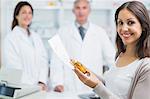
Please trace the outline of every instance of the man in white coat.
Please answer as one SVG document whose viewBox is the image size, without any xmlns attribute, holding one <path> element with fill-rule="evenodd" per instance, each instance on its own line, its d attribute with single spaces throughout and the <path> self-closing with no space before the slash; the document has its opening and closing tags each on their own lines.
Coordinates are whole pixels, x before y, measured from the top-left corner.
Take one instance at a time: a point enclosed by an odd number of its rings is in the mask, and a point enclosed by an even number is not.
<svg viewBox="0 0 150 99">
<path fill-rule="evenodd" d="M 75 59 L 79 61 L 85 65 L 89 69 L 98 75 L 102 75 L 104 61 L 106 61 L 106 63 L 109 67 L 113 66 L 115 58 L 115 50 L 110 41 L 105 31 L 100 27 L 91 23 L 88 21 L 88 17 L 90 12 L 90 5 L 89 1 L 85 0 L 76 0 L 74 3 L 73 13 L 75 14 L 76 19 L 74 23 L 67 26 L 63 27 L 58 30 L 58 33 L 69 55 L 71 59 Z M 53 53 L 51 61 L 51 77 L 52 85 L 55 91 L 59 92 L 68 91 L 76 92 L 77 91 L 86 90 L 87 92 L 87 87 L 78 80 L 77 77 L 72 70 L 63 64 L 59 58 Z M 81 34 L 84 32 L 86 34 Z"/>
</svg>

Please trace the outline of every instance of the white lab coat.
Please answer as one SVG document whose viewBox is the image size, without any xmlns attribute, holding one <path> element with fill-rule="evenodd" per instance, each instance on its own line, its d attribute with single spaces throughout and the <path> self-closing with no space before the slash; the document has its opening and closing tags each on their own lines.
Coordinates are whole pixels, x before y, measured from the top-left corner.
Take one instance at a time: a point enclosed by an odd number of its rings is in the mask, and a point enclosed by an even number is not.
<svg viewBox="0 0 150 99">
<path fill-rule="evenodd" d="M 73 22 L 73 24 L 60 28 L 58 32 L 63 43 L 70 57 L 70 58 L 79 60 L 82 63 L 89 69 L 98 75 L 102 75 L 102 66 L 104 65 L 104 61 L 106 61 L 107 65 L 111 67 L 112 66 L 114 65 L 115 57 L 115 50 L 110 41 L 105 31 L 101 28 L 91 23 L 89 23 L 89 27 L 87 31 L 83 42 L 77 28 Z M 55 54 L 53 53 L 51 61 L 51 76 L 52 86 L 54 87 L 59 84 L 63 84 L 65 86 L 65 90 L 68 91 L 76 91 L 87 90 L 86 86 L 82 84 L 72 70 L 63 64 Z"/>
<path fill-rule="evenodd" d="M 40 37 L 40 36 L 35 33 L 30 31 L 31 32 L 30 39 L 26 32 L 26 30 L 18 26 L 16 26 L 11 33 L 8 34 L 5 39 L 4 44 L 4 65 L 8 68 L 13 68 L 22 70 L 22 74 L 21 83 L 30 84 L 37 84 L 39 80 L 40 81 L 46 84 L 47 84 L 48 76 L 48 60 L 47 53 L 45 49 L 42 41 Z"/>
</svg>

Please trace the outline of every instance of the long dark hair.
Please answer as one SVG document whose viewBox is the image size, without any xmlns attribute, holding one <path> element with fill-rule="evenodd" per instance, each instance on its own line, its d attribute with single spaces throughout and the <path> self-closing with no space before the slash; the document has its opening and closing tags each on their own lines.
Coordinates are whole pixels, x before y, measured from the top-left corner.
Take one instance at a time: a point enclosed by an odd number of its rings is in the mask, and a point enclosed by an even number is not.
<svg viewBox="0 0 150 99">
<path fill-rule="evenodd" d="M 32 11 L 32 16 L 33 14 L 33 9 L 31 5 L 26 1 L 21 1 L 16 5 L 13 16 L 13 20 L 11 29 L 13 30 L 13 29 L 17 24 L 18 26 L 18 19 L 17 21 L 16 17 L 19 13 L 22 7 L 25 6 L 29 6 L 30 7 Z M 29 30 L 27 28 L 27 30 L 29 33 L 30 34 Z"/>
<path fill-rule="evenodd" d="M 150 18 L 148 12 L 146 8 L 141 2 L 137 1 L 131 1 L 127 2 L 121 5 L 116 11 L 115 16 L 115 20 L 116 26 L 118 26 L 117 21 L 118 20 L 118 16 L 119 12 L 123 9 L 127 9 L 133 13 L 137 18 L 140 23 L 142 28 L 142 32 L 141 36 L 138 41 L 136 45 L 136 49 L 135 51 L 137 52 L 135 52 L 140 59 L 146 57 L 150 57 Z M 117 32 L 116 42 L 117 48 L 118 50 L 116 54 L 116 57 L 118 57 L 118 55 L 122 52 L 124 53 L 126 51 L 126 47 L 123 43 L 121 39 L 118 34 Z"/>
</svg>

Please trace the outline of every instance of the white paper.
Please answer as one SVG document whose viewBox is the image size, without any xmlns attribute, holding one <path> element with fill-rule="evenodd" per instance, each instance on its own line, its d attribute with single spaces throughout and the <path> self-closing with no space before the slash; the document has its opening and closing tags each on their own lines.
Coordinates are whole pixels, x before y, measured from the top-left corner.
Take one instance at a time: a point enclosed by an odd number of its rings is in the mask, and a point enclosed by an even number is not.
<svg viewBox="0 0 150 99">
<path fill-rule="evenodd" d="M 48 40 L 49 43 L 51 47 L 55 53 L 60 59 L 60 60 L 66 64 L 66 65 L 72 69 L 73 69 L 73 67 L 70 62 L 70 58 L 61 40 L 59 36 L 59 35 L 56 34 L 55 36 Z"/>
</svg>

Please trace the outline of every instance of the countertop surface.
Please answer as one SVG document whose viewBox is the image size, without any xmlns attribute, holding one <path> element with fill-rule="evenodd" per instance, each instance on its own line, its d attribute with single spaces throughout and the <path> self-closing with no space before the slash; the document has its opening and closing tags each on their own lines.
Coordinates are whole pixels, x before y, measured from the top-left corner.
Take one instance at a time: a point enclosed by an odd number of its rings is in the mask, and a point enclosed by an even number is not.
<svg viewBox="0 0 150 99">
<path fill-rule="evenodd" d="M 19 99 L 82 99 L 77 96 L 80 94 L 81 94 L 81 92 L 79 93 L 75 93 L 71 92 L 73 93 L 69 92 L 65 92 L 61 93 L 51 91 L 49 92 L 40 91 L 35 93 L 34 93 L 23 97 Z"/>
</svg>

